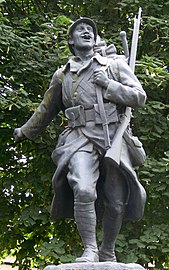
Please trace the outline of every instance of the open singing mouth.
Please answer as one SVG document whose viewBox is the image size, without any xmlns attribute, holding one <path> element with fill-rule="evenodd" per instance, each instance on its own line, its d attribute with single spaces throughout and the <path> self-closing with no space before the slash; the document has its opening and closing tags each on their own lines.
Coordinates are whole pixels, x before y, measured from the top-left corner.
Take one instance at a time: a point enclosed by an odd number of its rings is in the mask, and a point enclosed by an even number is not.
<svg viewBox="0 0 169 270">
<path fill-rule="evenodd" d="M 87 34 L 82 34 L 81 37 L 86 40 L 90 40 L 91 39 L 91 35 L 86 33 Z"/>
</svg>

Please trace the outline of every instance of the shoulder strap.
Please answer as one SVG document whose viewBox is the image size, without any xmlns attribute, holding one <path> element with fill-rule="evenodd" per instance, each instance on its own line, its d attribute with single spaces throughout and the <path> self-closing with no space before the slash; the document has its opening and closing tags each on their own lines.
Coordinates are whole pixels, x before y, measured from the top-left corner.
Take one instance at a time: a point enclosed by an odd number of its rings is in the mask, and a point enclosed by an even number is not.
<svg viewBox="0 0 169 270">
<path fill-rule="evenodd" d="M 101 87 L 97 85 L 95 89 L 96 89 L 96 93 L 97 99 L 100 115 L 102 122 L 102 124 L 104 136 L 105 147 L 107 151 L 111 146 L 109 132 L 107 119 L 105 110 L 104 105 L 102 92 L 102 88 Z M 101 69 L 105 71 L 108 70 L 109 65 L 108 61 L 108 57 L 107 60 L 107 64 L 101 68 Z"/>
</svg>

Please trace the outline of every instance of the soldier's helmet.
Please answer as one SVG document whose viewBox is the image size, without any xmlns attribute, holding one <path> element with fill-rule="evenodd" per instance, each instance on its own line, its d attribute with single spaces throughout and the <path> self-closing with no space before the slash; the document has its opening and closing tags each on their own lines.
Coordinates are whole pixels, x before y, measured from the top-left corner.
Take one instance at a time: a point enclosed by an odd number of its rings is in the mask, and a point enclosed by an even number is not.
<svg viewBox="0 0 169 270">
<path fill-rule="evenodd" d="M 73 45 L 69 43 L 69 37 L 71 37 L 77 25 L 81 23 L 85 23 L 89 25 L 93 28 L 94 38 L 94 39 L 96 43 L 97 35 L 97 28 L 95 23 L 92 19 L 85 17 L 80 17 L 80 18 L 76 20 L 76 21 L 72 23 L 68 31 L 68 45 L 70 50 L 73 55 L 74 53 Z"/>
</svg>

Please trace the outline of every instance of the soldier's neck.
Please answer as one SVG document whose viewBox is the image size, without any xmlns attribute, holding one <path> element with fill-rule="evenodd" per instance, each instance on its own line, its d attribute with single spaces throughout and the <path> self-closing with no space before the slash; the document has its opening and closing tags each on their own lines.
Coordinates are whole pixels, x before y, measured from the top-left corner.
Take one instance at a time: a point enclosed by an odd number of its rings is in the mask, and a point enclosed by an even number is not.
<svg viewBox="0 0 169 270">
<path fill-rule="evenodd" d="M 79 57 L 83 62 L 89 60 L 93 57 L 94 53 L 93 49 L 91 50 L 85 51 L 87 50 L 83 51 L 80 51 L 76 50 L 75 53 L 75 55 Z"/>
</svg>

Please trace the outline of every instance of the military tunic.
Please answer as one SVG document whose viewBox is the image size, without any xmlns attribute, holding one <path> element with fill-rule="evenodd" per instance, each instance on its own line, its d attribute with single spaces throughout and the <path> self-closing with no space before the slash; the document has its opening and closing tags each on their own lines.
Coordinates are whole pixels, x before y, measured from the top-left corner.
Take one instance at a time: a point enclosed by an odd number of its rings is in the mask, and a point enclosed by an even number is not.
<svg viewBox="0 0 169 270">
<path fill-rule="evenodd" d="M 73 217 L 73 194 L 67 182 L 68 166 L 70 160 L 77 151 L 86 151 L 91 152 L 95 149 L 99 154 L 99 156 L 103 158 L 106 151 L 104 139 L 104 132 L 100 120 L 96 91 L 98 86 L 93 83 L 93 79 L 94 71 L 99 68 L 104 70 L 108 75 L 110 82 L 107 89 L 102 89 L 104 105 L 107 109 L 108 127 L 111 142 L 120 122 L 120 117 L 124 112 L 126 106 L 133 107 L 144 106 L 146 95 L 139 82 L 126 63 L 120 58 L 109 60 L 105 57 L 96 54 L 85 63 L 82 63 L 78 57 L 74 57 L 69 60 L 67 65 L 55 72 L 48 90 L 45 94 L 43 100 L 37 110 L 24 126 L 22 126 L 22 131 L 26 137 L 32 139 L 46 127 L 60 110 L 66 111 L 66 110 L 80 105 L 85 111 L 85 116 L 87 110 L 91 110 L 91 119 L 81 126 L 71 126 L 60 135 L 56 148 L 53 152 L 52 157 L 57 167 L 53 179 L 53 187 L 55 193 L 51 209 L 51 213 L 54 218 L 65 217 Z M 130 192 L 129 191 L 128 202 L 125 213 L 125 217 L 130 219 L 137 220 L 141 218 L 144 210 L 146 195 L 145 190 L 139 182 L 132 166 L 126 143 L 123 141 L 120 169 L 125 174 L 125 178 L 128 183 Z"/>
</svg>

